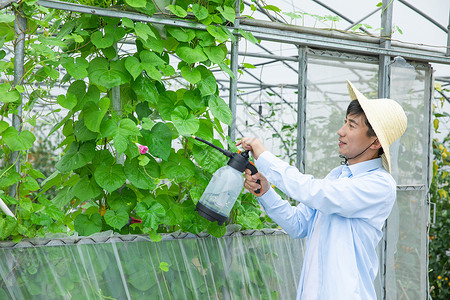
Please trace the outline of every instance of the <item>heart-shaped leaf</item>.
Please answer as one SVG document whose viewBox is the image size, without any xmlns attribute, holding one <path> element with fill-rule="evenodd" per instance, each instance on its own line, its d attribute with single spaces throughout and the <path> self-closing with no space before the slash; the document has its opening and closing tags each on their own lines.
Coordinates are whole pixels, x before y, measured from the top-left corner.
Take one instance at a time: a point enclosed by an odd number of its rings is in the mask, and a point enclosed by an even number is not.
<svg viewBox="0 0 450 300">
<path fill-rule="evenodd" d="M 116 191 L 110 194 L 107 198 L 107 202 L 109 206 L 112 210 L 117 211 L 123 210 L 129 214 L 134 208 L 135 207 L 137 202 L 137 198 L 135 192 L 129 188 L 125 186 L 120 192 Z"/>
<path fill-rule="evenodd" d="M 110 102 L 109 98 L 104 97 L 99 101 L 98 106 L 96 103 L 89 101 L 91 102 L 86 103 L 83 109 L 84 119 L 84 123 L 88 129 L 94 132 L 100 132 L 100 125 L 105 115 L 109 108 Z"/>
<path fill-rule="evenodd" d="M 198 89 L 194 89 L 196 90 L 189 90 L 184 93 L 183 97 L 183 101 L 190 109 L 194 111 L 203 109 L 206 105 Z"/>
<path fill-rule="evenodd" d="M 3 139 L 6 144 L 10 149 L 12 151 L 21 151 L 30 149 L 33 145 L 33 144 L 36 139 L 35 137 L 30 131 L 24 130 L 19 133 L 14 127 L 10 127 L 4 131 L 2 135 L 3 135 Z"/>
<path fill-rule="evenodd" d="M 114 164 L 112 165 L 108 163 L 103 163 L 97 167 L 94 173 L 94 177 L 99 186 L 111 193 L 116 190 L 124 184 L 126 180 L 126 176 L 123 169 L 123 165 Z"/>
<path fill-rule="evenodd" d="M 187 181 L 191 179 L 194 175 L 195 171 L 195 166 L 192 161 L 172 152 L 168 160 L 162 162 L 161 167 L 162 173 L 166 175 L 169 179 L 173 179 L 177 182 Z"/>
<path fill-rule="evenodd" d="M 150 27 L 146 24 L 139 22 L 138 21 L 135 25 L 135 31 L 136 35 L 144 40 L 146 40 L 150 37 L 157 38 L 155 34 Z"/>
<path fill-rule="evenodd" d="M 138 100 L 142 101 L 149 102 L 155 105 L 158 103 L 159 95 L 158 91 L 155 86 L 154 82 L 147 78 L 141 75 L 136 79 L 136 80 L 132 82 L 131 86 L 136 95 L 138 99 Z"/>
<path fill-rule="evenodd" d="M 205 19 L 209 16 L 208 9 L 205 7 L 196 3 L 192 5 L 192 11 L 197 19 L 200 21 Z"/>
<path fill-rule="evenodd" d="M 225 45 L 223 47 L 221 46 L 216 46 L 204 47 L 203 50 L 207 56 L 210 61 L 217 64 L 221 63 L 225 60 L 227 52 L 227 49 Z"/>
<path fill-rule="evenodd" d="M 81 214 L 77 215 L 74 221 L 74 225 L 75 231 L 77 231 L 80 236 L 88 236 L 97 232 L 100 232 L 102 228 L 102 218 L 100 214 L 98 213 L 94 213 L 94 214 L 90 216 L 90 217 L 84 214 Z"/>
<path fill-rule="evenodd" d="M 85 165 L 92 160 L 95 154 L 95 142 L 89 142 L 81 144 L 75 142 L 71 144 L 69 149 L 66 153 L 56 165 L 56 168 L 62 173 L 77 169 Z"/>
<path fill-rule="evenodd" d="M 166 213 L 164 207 L 156 201 L 154 200 L 147 203 L 142 202 L 138 203 L 135 209 L 137 215 L 141 217 L 144 226 L 153 229 L 157 229 L 162 220 Z"/>
<path fill-rule="evenodd" d="M 87 175 L 80 180 L 72 187 L 72 193 L 79 199 L 83 202 L 88 200 L 93 199 L 100 195 L 103 190 L 99 187 L 95 180 L 91 180 Z"/>
<path fill-rule="evenodd" d="M 208 25 L 207 27 L 207 31 L 213 36 L 214 36 L 219 43 L 222 43 L 228 40 L 229 37 L 225 30 L 220 27 L 213 25 Z"/>
<path fill-rule="evenodd" d="M 144 0 L 126 0 L 125 2 L 132 7 L 144 7 L 146 6 L 146 2 L 148 1 Z"/>
<path fill-rule="evenodd" d="M 123 210 L 119 210 L 118 212 L 111 210 L 107 210 L 104 216 L 104 217 L 106 224 L 110 225 L 110 226 L 119 230 L 126 225 L 129 219 L 129 216 L 127 212 Z"/>
<path fill-rule="evenodd" d="M 13 185 L 21 180 L 21 176 L 15 170 L 15 168 L 12 168 L 9 166 L 4 169 L 0 171 L 0 188 L 4 188 Z"/>
<path fill-rule="evenodd" d="M 176 54 L 185 62 L 189 64 L 192 64 L 197 62 L 201 62 L 207 60 L 208 58 L 203 51 L 202 47 L 198 45 L 194 48 L 189 47 L 184 44 L 180 44 L 177 48 L 176 50 Z"/>
<path fill-rule="evenodd" d="M 123 153 L 127 149 L 129 142 L 128 136 L 141 136 L 141 134 L 139 130 L 136 125 L 131 119 L 126 118 L 121 120 L 120 121 L 118 126 L 113 136 L 114 140 L 114 145 L 116 149 L 119 154 Z"/>
<path fill-rule="evenodd" d="M 81 57 L 77 57 L 74 63 L 74 58 L 72 57 L 66 57 L 62 59 L 61 58 L 61 63 L 66 70 L 73 78 L 78 79 L 82 79 L 88 76 L 88 73 L 87 69 L 89 65 L 89 63 L 85 58 Z"/>
<path fill-rule="evenodd" d="M 236 22 L 235 21 L 236 13 L 234 8 L 227 6 L 222 7 L 218 6 L 217 9 L 224 18 L 228 21 L 232 23 Z"/>
<path fill-rule="evenodd" d="M 167 32 L 177 40 L 181 42 L 188 42 L 194 39 L 195 37 L 195 32 L 192 30 L 180 27 L 166 27 Z"/>
<path fill-rule="evenodd" d="M 105 58 L 97 57 L 90 62 L 88 70 L 89 74 L 89 78 L 92 83 L 108 88 L 108 89 L 125 83 L 129 81 L 129 75 L 122 60 L 112 61 L 110 64 Z"/>
<path fill-rule="evenodd" d="M 189 136 L 193 134 L 198 130 L 199 126 L 199 119 L 195 116 L 190 113 L 189 112 L 187 108 L 183 106 L 179 106 L 177 107 L 176 107 L 171 116 L 172 121 L 177 130 L 180 134 L 185 136 Z"/>
<path fill-rule="evenodd" d="M 92 43 L 98 48 L 102 49 L 103 48 L 107 48 L 112 46 L 114 42 L 114 39 L 112 35 L 105 32 L 105 36 L 101 31 L 96 31 L 92 34 L 91 39 Z"/>
<path fill-rule="evenodd" d="M 175 15 L 181 18 L 183 18 L 187 16 L 187 12 L 181 6 L 175 5 L 169 5 L 168 7 L 171 12 Z"/>
<path fill-rule="evenodd" d="M 57 100 L 58 104 L 67 109 L 70 110 L 76 106 L 77 102 L 76 96 L 68 92 L 67 93 L 66 95 L 59 95 L 57 98 Z"/>
<path fill-rule="evenodd" d="M 159 165 L 153 157 L 143 156 L 147 158 L 148 160 L 147 164 L 144 166 L 139 165 L 139 159 L 135 158 L 131 160 L 129 159 L 125 160 L 124 170 L 128 180 L 129 180 L 132 185 L 138 188 L 143 189 L 153 190 L 156 186 L 159 181 L 160 171 Z"/>
<path fill-rule="evenodd" d="M 144 50 L 139 53 L 142 64 L 147 64 L 155 66 L 165 65 L 167 63 L 155 53 L 151 51 L 145 50 Z"/>
<path fill-rule="evenodd" d="M 194 84 L 195 84 L 201 80 L 201 75 L 200 71 L 195 68 L 193 69 L 187 66 L 183 66 L 181 69 L 181 74 L 189 83 Z"/>
<path fill-rule="evenodd" d="M 126 58 L 125 62 L 125 66 L 127 70 L 132 76 L 135 81 L 138 77 L 138 76 L 142 74 L 143 68 L 140 63 L 139 59 L 133 56 L 130 56 Z"/>
<path fill-rule="evenodd" d="M 164 120 L 170 121 L 171 119 L 171 115 L 175 108 L 175 104 L 177 100 L 177 94 L 173 91 L 165 91 L 159 95 L 158 108 L 159 113 Z"/>
<path fill-rule="evenodd" d="M 142 130 L 142 134 L 144 138 L 151 154 L 164 160 L 167 160 L 170 154 L 171 149 L 172 133 L 170 129 L 164 122 L 159 122 L 154 125 L 150 131 Z"/>
<path fill-rule="evenodd" d="M 211 96 L 208 102 L 208 105 L 210 109 L 213 116 L 220 120 L 222 122 L 228 125 L 232 125 L 231 124 L 233 117 L 230 109 L 224 100 L 218 96 L 214 95 L 215 96 Z"/>
<path fill-rule="evenodd" d="M 197 68 L 201 73 L 202 77 L 202 81 L 198 82 L 198 87 L 203 97 L 215 94 L 217 90 L 217 84 L 216 80 L 214 76 L 210 70 L 203 66 L 198 66 Z"/>
</svg>

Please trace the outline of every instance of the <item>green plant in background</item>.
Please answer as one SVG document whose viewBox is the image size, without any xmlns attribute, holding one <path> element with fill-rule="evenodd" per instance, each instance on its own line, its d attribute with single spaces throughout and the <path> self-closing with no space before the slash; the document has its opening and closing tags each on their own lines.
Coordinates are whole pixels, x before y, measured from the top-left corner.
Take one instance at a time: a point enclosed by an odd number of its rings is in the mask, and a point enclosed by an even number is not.
<svg viewBox="0 0 450 300">
<path fill-rule="evenodd" d="M 434 224 L 430 227 L 429 236 L 430 241 L 429 246 L 429 268 L 430 294 L 433 299 L 447 299 L 450 292 L 450 203 L 449 199 L 450 181 L 450 133 L 441 141 L 433 140 L 433 153 L 434 157 L 433 164 L 433 179 L 430 189 L 430 200 L 434 205 L 431 206 L 431 215 L 436 217 Z M 440 120 L 448 122 L 450 115 L 447 113 L 441 113 L 435 112 L 434 126 L 436 133 L 439 129 Z M 441 96 L 440 101 L 441 108 L 446 99 Z M 441 87 L 437 86 L 436 90 L 441 91 Z"/>
<path fill-rule="evenodd" d="M 159 27 L 125 18 L 110 18 L 42 8 L 36 1 L 24 1 L 3 11 L 0 20 L 1 33 L 0 72 L 4 82 L 0 84 L 0 89 L 5 96 L 0 111 L 3 119 L 0 123 L 2 162 L 0 177 L 1 199 L 12 208 L 18 219 L 2 216 L 2 229 L 0 239 L 12 239 L 17 242 L 23 237 L 43 236 L 48 233 L 77 232 L 82 235 L 108 230 L 124 233 L 148 233 L 155 241 L 160 239 L 159 233 L 181 230 L 196 233 L 206 230 L 217 238 L 225 234 L 225 227 L 209 222 L 198 216 L 194 209 L 213 172 L 225 163 L 225 159 L 214 150 L 187 137 L 195 134 L 225 149 L 224 144 L 234 148 L 234 142 L 227 138 L 223 126 L 231 124 L 232 114 L 225 101 L 220 96 L 213 70 L 220 69 L 233 77 L 227 63 L 227 41 L 236 39 L 227 26 L 235 21 L 234 0 L 209 1 L 203 4 L 192 1 L 176 1 L 167 6 L 170 12 L 150 1 L 129 1 L 113 3 L 125 10 L 135 10 L 150 16 L 160 9 L 174 17 L 183 18 L 187 16 L 206 26 L 207 31 L 169 26 Z M 14 12 L 21 14 L 27 21 L 23 85 L 13 87 L 12 80 L 14 69 L 11 53 L 14 40 Z M 241 195 L 231 215 L 230 222 L 238 222 L 245 228 L 261 229 L 264 222 L 255 198 L 250 195 Z M 57 162 L 53 173 L 39 165 L 45 146 L 44 141 L 55 142 L 63 153 Z M 52 116 L 56 121 L 48 133 L 48 139 L 35 139 L 36 117 L 32 117 L 40 106 L 46 107 L 40 115 Z M 8 123 L 20 104 L 24 107 L 23 121 L 19 131 Z M 20 151 L 20 171 L 16 172 L 9 157 L 13 151 Z M 49 100 L 49 96 L 59 85 L 64 85 L 63 92 L 54 100 Z M 81 4 L 110 7 L 112 2 L 80 2 Z M 251 34 L 240 30 L 241 35 L 253 42 L 258 42 Z M 12 198 L 7 190 L 15 183 L 18 192 Z M 143 222 L 130 224 L 130 217 L 139 218 Z M 171 55 L 176 55 L 180 60 L 172 61 Z M 139 150 L 142 145 L 147 147 L 148 152 Z M 178 82 L 175 86 L 172 81 L 175 77 Z M 62 133 L 62 139 L 54 137 Z"/>
</svg>

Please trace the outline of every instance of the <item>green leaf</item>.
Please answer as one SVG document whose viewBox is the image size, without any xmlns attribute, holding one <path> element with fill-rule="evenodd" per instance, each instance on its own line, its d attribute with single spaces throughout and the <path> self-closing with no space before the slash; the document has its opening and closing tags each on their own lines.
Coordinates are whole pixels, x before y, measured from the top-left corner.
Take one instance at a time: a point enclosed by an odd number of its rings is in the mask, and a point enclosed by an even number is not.
<svg viewBox="0 0 450 300">
<path fill-rule="evenodd" d="M 217 90 L 217 83 L 215 77 L 210 70 L 203 66 L 198 66 L 197 69 L 201 72 L 202 78 L 202 80 L 198 83 L 198 87 L 203 97 L 215 94 Z"/>
<path fill-rule="evenodd" d="M 131 86 L 137 97 L 139 101 L 149 102 L 155 105 L 158 103 L 159 95 L 158 91 L 156 88 L 155 83 L 151 80 L 141 75 L 136 79 L 136 80 L 132 82 Z"/>
<path fill-rule="evenodd" d="M 79 144 L 77 142 L 73 142 L 70 147 L 66 154 L 61 158 L 55 166 L 57 170 L 63 173 L 71 171 L 79 168 L 85 165 L 90 162 L 93 158 L 95 154 L 95 142 L 90 142 Z"/>
<path fill-rule="evenodd" d="M 100 195 L 103 191 L 98 185 L 95 180 L 91 179 L 86 175 L 73 186 L 71 190 L 72 190 L 73 195 L 82 201 L 82 202 L 93 199 Z"/>
<path fill-rule="evenodd" d="M 144 292 L 148 290 L 152 287 L 153 283 L 151 280 L 148 280 L 148 270 L 142 269 L 141 269 L 136 272 L 130 275 L 127 279 L 127 283 L 130 283 L 133 287 L 142 292 Z M 148 293 L 145 295 L 149 295 Z"/>
<path fill-rule="evenodd" d="M 74 58 L 69 56 L 66 56 L 61 58 L 61 64 L 72 77 L 76 79 L 81 79 L 87 77 L 88 75 L 87 69 L 89 65 L 88 61 L 84 58 L 80 57 L 76 58 L 76 64 Z"/>
<path fill-rule="evenodd" d="M 258 44 L 259 42 L 253 35 L 251 32 L 245 31 L 239 28 L 238 31 L 244 38 L 251 42 L 255 44 Z"/>
<path fill-rule="evenodd" d="M 165 120 L 170 121 L 171 119 L 171 114 L 175 108 L 176 107 L 175 103 L 177 102 L 177 94 L 173 91 L 168 90 L 163 92 L 159 95 L 158 108 L 159 113 L 161 117 Z"/>
<path fill-rule="evenodd" d="M 155 189 L 159 180 L 160 173 L 160 169 L 159 165 L 153 157 L 141 156 L 148 158 L 148 163 L 144 166 L 139 165 L 139 159 L 135 158 L 131 160 L 129 159 L 125 160 L 124 170 L 127 178 L 133 186 L 142 189 L 151 190 Z"/>
<path fill-rule="evenodd" d="M 177 154 L 171 153 L 168 160 L 162 162 L 161 167 L 162 173 L 166 175 L 168 179 L 173 179 L 177 182 L 181 182 L 190 180 L 194 176 L 195 170 L 195 166 L 192 161 Z"/>
<path fill-rule="evenodd" d="M 136 7 L 134 8 L 140 7 L 144 7 L 146 6 L 146 2 L 148 1 L 145 0 L 125 0 L 126 3 L 132 7 Z"/>
<path fill-rule="evenodd" d="M 124 62 L 122 60 L 114 61 L 110 63 L 104 58 L 98 57 L 90 61 L 88 70 L 89 76 L 90 81 L 97 85 L 102 86 L 108 89 L 129 82 L 129 74 L 125 68 Z"/>
<path fill-rule="evenodd" d="M 95 102 L 90 102 L 86 103 L 83 109 L 84 119 L 84 123 L 88 129 L 94 132 L 100 132 L 100 125 L 103 119 L 109 108 L 110 102 L 110 98 L 104 97 L 99 101 L 98 106 Z"/>
<path fill-rule="evenodd" d="M 198 130 L 199 126 L 199 119 L 195 116 L 189 113 L 188 109 L 186 107 L 182 106 L 177 106 L 179 107 L 176 107 L 171 116 L 172 121 L 177 130 L 180 134 L 185 136 L 189 136 L 193 134 Z"/>
<path fill-rule="evenodd" d="M 195 32 L 192 30 L 180 27 L 166 27 L 167 32 L 178 41 L 181 42 L 189 42 L 195 38 Z"/>
<path fill-rule="evenodd" d="M 143 135 L 147 145 L 151 154 L 164 160 L 168 159 L 170 154 L 171 148 L 172 134 L 170 129 L 164 122 L 159 122 L 154 125 L 151 130 L 147 134 L 143 129 Z"/>
<path fill-rule="evenodd" d="M 208 9 L 205 7 L 196 3 L 192 5 L 192 11 L 197 19 L 201 21 L 202 20 L 206 19 L 209 16 Z"/>
<path fill-rule="evenodd" d="M 222 154 L 216 150 L 210 147 L 202 147 L 195 145 L 192 150 L 196 162 L 204 169 L 213 174 L 218 168 L 223 167 L 226 162 L 226 157 Z M 215 140 L 212 143 L 221 148 L 223 148 L 223 146 L 219 141 Z"/>
<path fill-rule="evenodd" d="M 208 105 L 210 109 L 213 116 L 220 120 L 222 122 L 230 126 L 233 118 L 232 113 L 230 109 L 224 100 L 218 96 L 214 95 L 212 96 L 211 96 L 208 102 Z"/>
<path fill-rule="evenodd" d="M 11 92 L 11 86 L 9 83 L 5 82 L 0 84 L 0 94 L 4 95 L 0 101 L 4 103 L 6 103 L 15 102 L 20 100 L 20 94 L 17 90 L 13 89 Z"/>
<path fill-rule="evenodd" d="M 169 5 L 168 7 L 171 12 L 175 15 L 181 18 L 183 18 L 187 16 L 187 12 L 181 6 L 175 5 Z"/>
<path fill-rule="evenodd" d="M 229 36 L 226 32 L 225 30 L 220 27 L 213 25 L 208 25 L 207 27 L 207 31 L 213 36 L 214 36 L 219 43 L 222 43 L 228 40 Z"/>
<path fill-rule="evenodd" d="M 155 4 L 154 5 L 153 1 L 146 1 L 146 3 L 145 7 L 136 7 L 136 10 L 149 16 L 152 16 L 157 10 Z"/>
<path fill-rule="evenodd" d="M 13 14 L 4 14 L 0 15 L 0 23 L 9 23 L 14 22 L 15 18 L 15 15 Z"/>
<path fill-rule="evenodd" d="M 144 40 L 146 40 L 150 37 L 155 38 L 157 38 L 155 34 L 150 27 L 146 24 L 139 22 L 138 21 L 135 25 L 135 31 L 136 35 Z"/>
<path fill-rule="evenodd" d="M 60 190 L 59 190 L 55 197 L 53 198 L 51 202 L 58 208 L 61 208 L 67 205 L 73 198 L 73 193 L 71 192 L 71 188 L 68 186 L 67 186 Z"/>
<path fill-rule="evenodd" d="M 201 73 L 196 68 L 192 69 L 188 66 L 183 66 L 181 69 L 181 74 L 189 83 L 194 84 L 195 84 L 201 80 Z"/>
<path fill-rule="evenodd" d="M 22 187 L 27 190 L 30 191 L 36 191 L 40 189 L 40 187 L 36 180 L 33 178 L 28 176 L 23 179 L 22 180 Z"/>
<path fill-rule="evenodd" d="M 132 56 L 128 57 L 127 57 L 125 61 L 125 66 L 127 70 L 132 76 L 135 81 L 138 77 L 138 76 L 142 74 L 143 68 L 140 62 L 136 57 Z"/>
<path fill-rule="evenodd" d="M 8 187 L 15 184 L 21 180 L 21 175 L 16 172 L 14 167 L 8 166 L 6 168 L 0 171 L 0 188 L 3 188 Z"/>
<path fill-rule="evenodd" d="M 224 18 L 228 21 L 232 23 L 236 22 L 235 21 L 236 16 L 235 9 L 231 7 L 227 6 L 223 6 L 225 7 L 223 8 L 219 6 L 218 5 L 217 9 Z"/>
<path fill-rule="evenodd" d="M 165 216 L 165 211 L 163 206 L 154 200 L 147 203 L 141 202 L 137 204 L 135 210 L 137 215 L 141 217 L 144 226 L 149 228 L 156 229 L 158 228 L 162 218 Z"/>
<path fill-rule="evenodd" d="M 208 225 L 207 232 L 213 236 L 217 238 L 219 238 L 223 236 L 226 232 L 226 226 L 223 225 L 219 226 L 217 222 L 210 222 Z"/>
<path fill-rule="evenodd" d="M 155 66 L 165 65 L 167 63 L 162 59 L 155 53 L 151 51 L 147 50 L 144 50 L 139 53 L 139 54 L 142 64 L 149 64 Z"/>
<path fill-rule="evenodd" d="M 207 56 L 210 61 L 217 64 L 221 63 L 225 60 L 227 53 L 227 49 L 225 45 L 221 46 L 217 46 L 205 47 L 203 49 L 204 52 Z"/>
<path fill-rule="evenodd" d="M 9 128 L 10 125 L 5 121 L 1 120 L 0 123 L 0 133 L 4 132 L 7 128 Z"/>
<path fill-rule="evenodd" d="M 134 191 L 127 187 L 124 188 L 120 190 L 122 191 L 115 191 L 108 196 L 107 198 L 107 202 L 109 206 L 112 210 L 117 211 L 123 210 L 129 214 L 135 207 L 137 203 L 137 197 Z"/>
<path fill-rule="evenodd" d="M 278 6 L 270 5 L 266 5 L 262 7 L 263 9 L 270 10 L 276 12 L 281 12 L 280 8 L 276 7 Z"/>
<path fill-rule="evenodd" d="M 107 210 L 104 216 L 104 217 L 106 224 L 110 225 L 110 226 L 119 230 L 126 225 L 129 219 L 129 216 L 127 212 L 123 210 L 121 210 L 117 212 L 112 210 Z"/>
<path fill-rule="evenodd" d="M 122 165 L 115 164 L 111 165 L 110 163 L 103 163 L 97 167 L 94 173 L 94 177 L 99 186 L 111 193 L 119 188 L 124 184 L 126 180 L 126 176 L 123 169 Z"/>
<path fill-rule="evenodd" d="M 100 214 L 99 213 L 95 213 L 90 216 L 84 215 L 86 214 L 81 214 L 77 215 L 74 221 L 74 225 L 75 231 L 77 231 L 80 236 L 88 236 L 97 232 L 100 232 L 102 228 L 102 218 Z"/>
<path fill-rule="evenodd" d="M 198 45 L 194 48 L 192 49 L 191 47 L 183 45 L 179 45 L 176 50 L 176 53 L 180 58 L 181 59 L 188 64 L 192 64 L 197 62 L 201 62 L 207 60 L 208 58 L 203 51 L 202 47 Z"/>
<path fill-rule="evenodd" d="M 17 221 L 14 217 L 8 216 L 5 217 L 0 219 L 0 239 L 3 240 L 7 239 L 14 231 L 17 227 Z"/>
<path fill-rule="evenodd" d="M 194 90 L 189 90 L 184 93 L 183 97 L 183 101 L 188 107 L 194 111 L 203 109 L 206 105 L 202 98 L 201 94 L 198 88 Z M 199 70 L 198 73 L 200 74 Z"/>
<path fill-rule="evenodd" d="M 57 100 L 58 104 L 67 109 L 70 110 L 75 107 L 77 103 L 77 99 L 76 96 L 68 92 L 67 93 L 66 95 L 59 95 L 57 98 Z"/>
<path fill-rule="evenodd" d="M 30 131 L 24 130 L 20 132 L 18 131 L 13 127 L 10 127 L 4 131 L 2 135 L 3 135 L 3 139 L 6 144 L 10 149 L 12 151 L 22 151 L 30 149 L 33 145 L 33 144 L 36 139 L 35 137 Z"/>
<path fill-rule="evenodd" d="M 161 262 L 159 266 L 159 267 L 162 271 L 167 272 L 169 271 L 169 267 L 168 263 L 164 262 Z"/>
<path fill-rule="evenodd" d="M 235 80 L 235 76 L 232 71 L 228 66 L 228 65 L 223 62 L 219 63 L 218 64 L 222 71 L 223 71 L 229 75 L 233 80 Z"/>
<path fill-rule="evenodd" d="M 141 136 L 141 134 L 139 130 L 136 125 L 131 119 L 125 118 L 126 119 L 121 119 L 118 126 L 116 131 L 113 136 L 114 140 L 114 145 L 118 153 L 120 154 L 124 152 L 128 146 L 128 137 L 131 136 Z"/>
<path fill-rule="evenodd" d="M 104 36 L 101 31 L 96 31 L 92 34 L 91 39 L 92 43 L 98 48 L 102 49 L 111 47 L 112 46 L 114 42 L 114 38 L 113 35 L 109 34 L 106 31 Z"/>
</svg>

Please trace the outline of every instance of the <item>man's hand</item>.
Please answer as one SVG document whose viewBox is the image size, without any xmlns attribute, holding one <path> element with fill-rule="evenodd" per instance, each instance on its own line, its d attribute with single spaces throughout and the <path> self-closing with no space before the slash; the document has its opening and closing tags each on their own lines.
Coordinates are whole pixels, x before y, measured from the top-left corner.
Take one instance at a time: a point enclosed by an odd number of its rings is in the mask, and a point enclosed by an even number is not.
<svg viewBox="0 0 450 300">
<path fill-rule="evenodd" d="M 249 150 L 251 151 L 254 158 L 258 160 L 259 155 L 265 151 L 267 150 L 261 141 L 255 138 L 253 138 L 243 137 L 241 140 L 236 143 L 236 147 L 237 146 L 241 145 L 244 150 Z"/>
<path fill-rule="evenodd" d="M 253 194 L 257 196 L 261 196 L 266 193 L 269 189 L 270 188 L 270 184 L 266 178 L 259 172 L 251 176 L 251 172 L 248 168 L 247 170 L 246 168 L 244 178 L 245 176 L 244 187 Z M 255 191 L 257 190 L 260 189 L 260 193 L 256 195 Z M 258 178 L 260 180 L 260 184 L 257 183 Z"/>
</svg>

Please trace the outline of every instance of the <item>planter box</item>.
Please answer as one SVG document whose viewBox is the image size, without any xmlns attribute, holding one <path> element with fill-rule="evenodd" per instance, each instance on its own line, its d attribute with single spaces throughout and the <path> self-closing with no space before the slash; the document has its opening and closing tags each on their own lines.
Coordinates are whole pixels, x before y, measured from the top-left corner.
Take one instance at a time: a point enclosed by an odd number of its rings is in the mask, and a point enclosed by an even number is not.
<svg viewBox="0 0 450 300">
<path fill-rule="evenodd" d="M 292 239 L 281 230 L 267 229 L 261 231 L 251 230 L 234 232 L 230 230 L 225 236 L 219 239 L 203 234 L 173 233 L 164 235 L 161 242 L 153 242 L 145 235 L 115 235 L 108 233 L 86 237 L 67 237 L 48 239 L 28 239 L 16 244 L 12 242 L 0 242 L 0 268 L 1 280 L 0 299 L 103 299 L 206 299 L 295 299 L 302 263 L 305 241 Z"/>
</svg>

